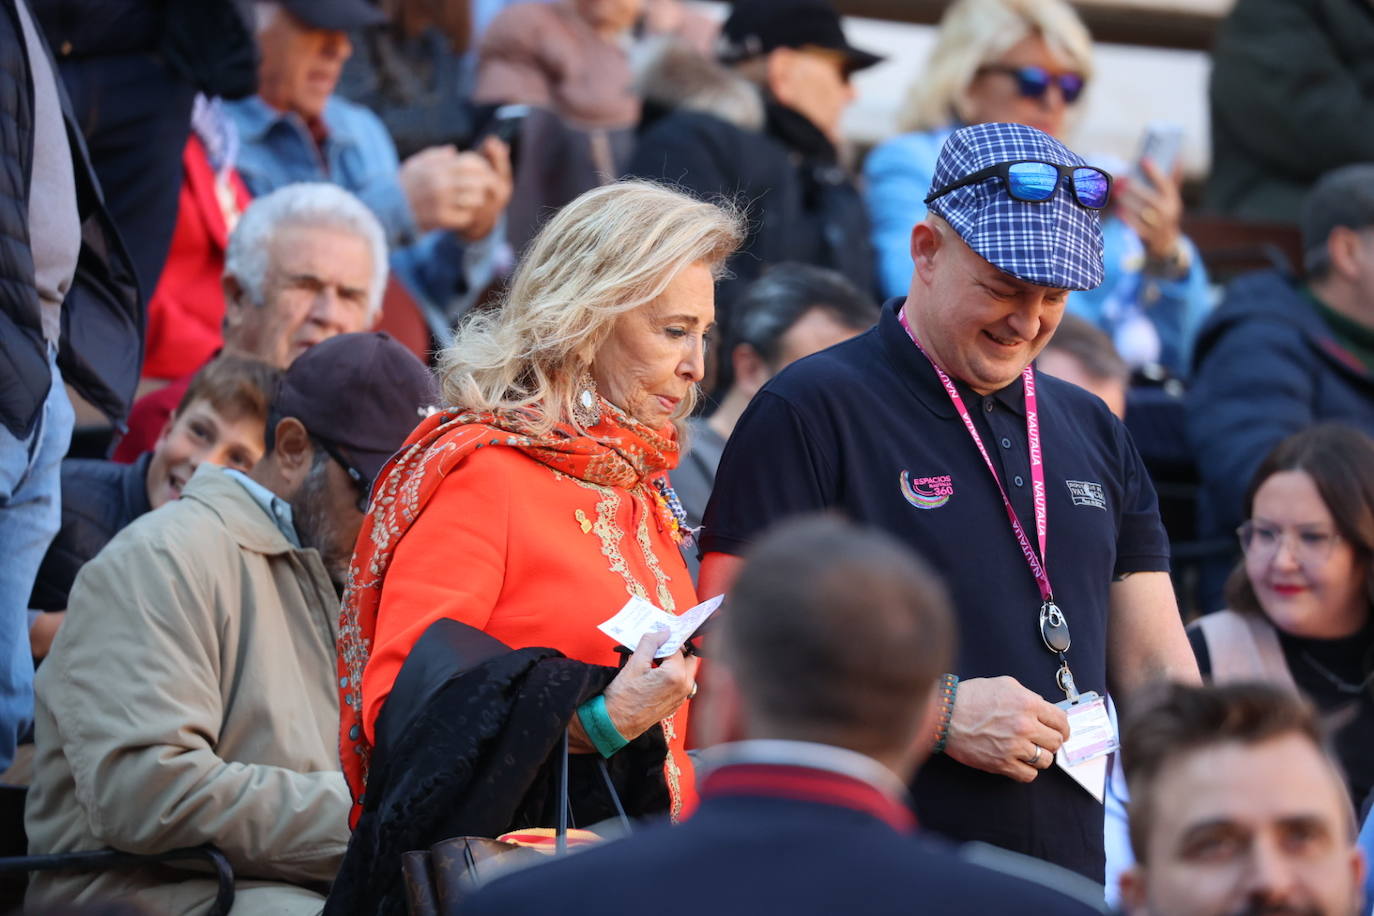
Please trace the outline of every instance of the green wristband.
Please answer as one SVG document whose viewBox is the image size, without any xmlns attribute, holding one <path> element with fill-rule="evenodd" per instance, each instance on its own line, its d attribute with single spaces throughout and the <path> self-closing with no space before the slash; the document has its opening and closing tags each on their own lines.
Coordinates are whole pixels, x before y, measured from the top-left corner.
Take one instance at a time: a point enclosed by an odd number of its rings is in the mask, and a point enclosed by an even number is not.
<svg viewBox="0 0 1374 916">
<path fill-rule="evenodd" d="M 597 696 L 583 704 L 577 710 L 577 714 L 589 739 L 602 757 L 609 758 L 630 743 L 617 729 L 607 710 L 604 695 Z"/>
</svg>

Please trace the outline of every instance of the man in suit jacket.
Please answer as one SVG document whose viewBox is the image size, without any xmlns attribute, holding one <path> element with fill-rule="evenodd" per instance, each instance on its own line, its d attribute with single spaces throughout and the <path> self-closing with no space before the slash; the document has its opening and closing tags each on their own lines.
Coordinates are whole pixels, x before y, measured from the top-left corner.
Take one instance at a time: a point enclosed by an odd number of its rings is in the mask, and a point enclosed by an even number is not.
<svg viewBox="0 0 1374 916">
<path fill-rule="evenodd" d="M 682 826 L 663 826 L 493 882 L 464 904 L 464 916 L 536 912 L 609 916 L 653 911 L 655 916 L 756 914 L 762 912 L 876 914 L 1025 912 L 1067 914 L 1100 912 L 1101 889 L 1068 872 L 1006 852 L 965 852 L 918 833 L 905 796 L 910 778 L 930 750 L 940 698 L 935 684 L 952 655 L 953 622 L 946 596 L 929 567 L 891 537 L 827 517 L 791 522 L 756 544 L 713 631 L 694 716 L 710 748 L 699 765 L 701 806 Z"/>
</svg>

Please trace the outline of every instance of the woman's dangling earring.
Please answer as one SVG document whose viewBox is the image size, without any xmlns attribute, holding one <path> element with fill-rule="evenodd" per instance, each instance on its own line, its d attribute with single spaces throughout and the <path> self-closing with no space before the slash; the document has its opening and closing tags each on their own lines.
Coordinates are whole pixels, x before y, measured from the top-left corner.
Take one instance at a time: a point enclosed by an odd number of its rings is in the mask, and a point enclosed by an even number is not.
<svg viewBox="0 0 1374 916">
<path fill-rule="evenodd" d="M 600 399 L 593 376 L 587 368 L 582 368 L 574 395 L 573 413 L 575 422 L 584 429 L 589 429 L 597 425 L 601 419 Z"/>
</svg>

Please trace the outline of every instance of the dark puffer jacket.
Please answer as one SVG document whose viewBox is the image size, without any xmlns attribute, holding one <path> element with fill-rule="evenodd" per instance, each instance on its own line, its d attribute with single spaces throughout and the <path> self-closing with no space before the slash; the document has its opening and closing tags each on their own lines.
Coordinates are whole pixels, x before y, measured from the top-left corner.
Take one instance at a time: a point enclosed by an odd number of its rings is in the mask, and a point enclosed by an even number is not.
<svg viewBox="0 0 1374 916">
<path fill-rule="evenodd" d="M 724 195 L 747 207 L 749 231 L 742 249 L 728 263 L 733 277 L 720 284 L 718 324 L 728 327 L 729 307 L 741 288 L 760 275 L 766 266 L 790 260 L 835 269 L 862 291 L 876 290 L 875 262 L 866 207 L 852 177 L 838 161 L 837 152 L 826 136 L 800 113 L 771 102 L 763 132 L 745 129 L 708 114 L 679 110 L 666 115 L 644 130 L 627 173 L 680 185 L 707 199 Z"/>
<path fill-rule="evenodd" d="M 29 234 L 28 209 L 33 150 L 33 86 L 15 0 L 0 0 L 0 131 L 5 140 L 0 149 L 0 423 L 17 438 L 30 433 L 52 382 L 46 356 Z M 126 416 L 137 382 L 141 363 L 144 319 L 132 266 L 105 208 L 83 139 L 65 92 L 59 84 L 65 125 L 73 157 L 82 242 L 76 273 L 62 309 L 62 330 L 58 358 L 64 379 L 83 397 L 118 424 Z"/>
<path fill-rule="evenodd" d="M 147 452 L 132 465 L 100 460 L 70 459 L 63 462 L 61 470 L 62 512 L 61 528 L 49 547 L 40 567 L 29 605 L 31 609 L 49 611 L 65 610 L 71 588 L 80 569 L 100 551 L 118 532 L 151 509 L 147 489 L 147 474 L 152 455 Z"/>
<path fill-rule="evenodd" d="M 1188 396 L 1188 435 L 1203 483 L 1197 515 L 1201 537 L 1228 538 L 1241 521 L 1243 497 L 1260 462 L 1281 439 L 1319 421 L 1342 421 L 1374 435 L 1374 378 L 1356 359 L 1341 348 L 1303 290 L 1280 272 L 1266 271 L 1243 276 L 1230 285 L 1225 298 L 1201 330 L 1195 347 L 1193 383 Z M 1209 610 L 1219 606 L 1220 589 L 1228 563 L 1216 562 L 1203 586 Z"/>
</svg>

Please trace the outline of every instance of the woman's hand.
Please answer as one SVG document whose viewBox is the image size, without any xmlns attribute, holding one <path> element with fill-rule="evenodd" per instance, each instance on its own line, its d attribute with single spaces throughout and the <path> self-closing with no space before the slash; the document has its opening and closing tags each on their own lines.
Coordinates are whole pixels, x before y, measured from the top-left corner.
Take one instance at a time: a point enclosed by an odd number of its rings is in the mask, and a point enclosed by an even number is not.
<svg viewBox="0 0 1374 916">
<path fill-rule="evenodd" d="M 700 658 L 686 656 L 678 651 L 654 667 L 654 654 L 670 636 L 666 629 L 645 634 L 626 664 L 604 691 L 607 712 L 620 734 L 628 740 L 633 740 L 657 723 L 675 712 L 693 692 Z"/>
<path fill-rule="evenodd" d="M 1150 259 L 1158 263 L 1171 262 L 1176 258 L 1182 235 L 1181 226 L 1183 203 L 1177 179 L 1161 173 L 1148 158 L 1140 163 L 1149 181 L 1141 181 L 1126 177 L 1119 181 L 1120 188 L 1115 197 L 1118 215 L 1140 238 Z"/>
</svg>

